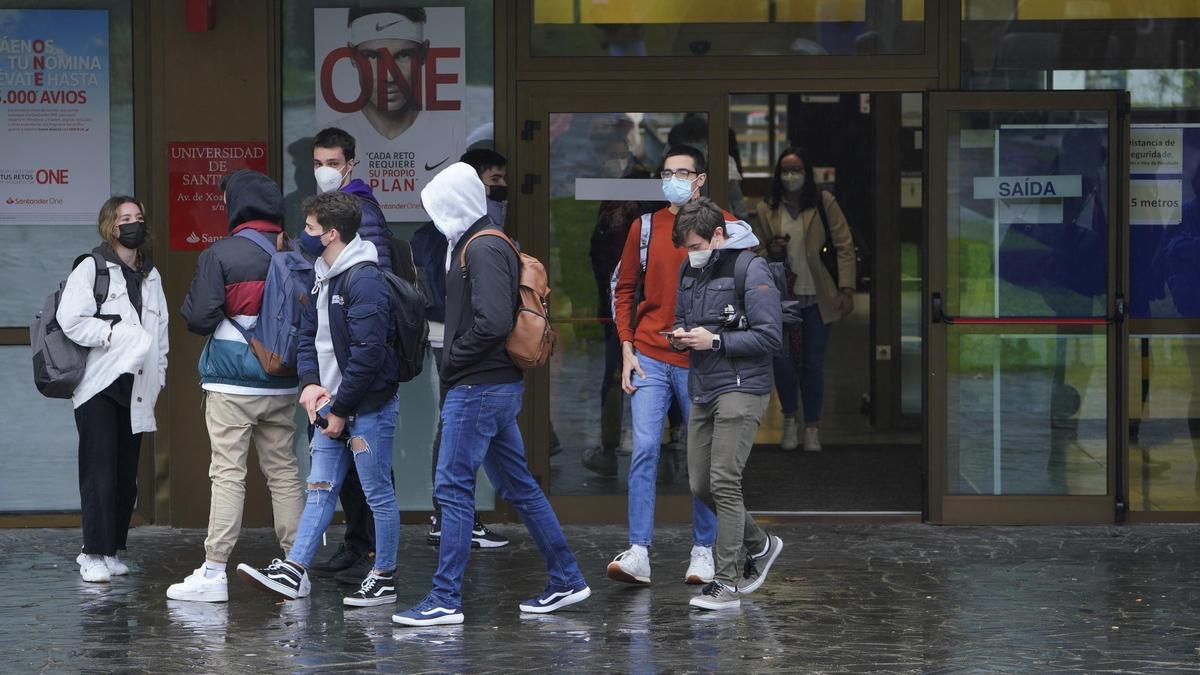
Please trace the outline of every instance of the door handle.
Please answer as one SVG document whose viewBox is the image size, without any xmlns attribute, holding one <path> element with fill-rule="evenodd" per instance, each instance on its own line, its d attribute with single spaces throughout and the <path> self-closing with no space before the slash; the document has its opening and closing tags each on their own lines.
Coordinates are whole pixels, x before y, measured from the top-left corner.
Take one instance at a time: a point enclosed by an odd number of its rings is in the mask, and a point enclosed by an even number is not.
<svg viewBox="0 0 1200 675">
<path fill-rule="evenodd" d="M 945 321 L 946 318 L 944 312 L 941 294 L 934 292 L 931 297 L 931 319 L 932 323 L 952 323 L 952 321 Z"/>
<path fill-rule="evenodd" d="M 540 175 L 526 173 L 523 177 L 521 188 L 522 193 L 528 195 L 533 193 L 534 186 L 541 183 L 541 179 Z"/>
<path fill-rule="evenodd" d="M 957 317 L 946 314 L 941 293 L 931 293 L 930 303 L 932 323 L 943 323 L 947 325 L 990 325 L 994 326 L 1019 325 L 1068 326 L 1104 325 L 1122 322 L 1127 314 L 1125 299 L 1119 293 L 1115 298 L 1115 310 L 1112 316 L 1073 316 L 1069 317 L 1039 316 L 968 317 Z"/>
</svg>

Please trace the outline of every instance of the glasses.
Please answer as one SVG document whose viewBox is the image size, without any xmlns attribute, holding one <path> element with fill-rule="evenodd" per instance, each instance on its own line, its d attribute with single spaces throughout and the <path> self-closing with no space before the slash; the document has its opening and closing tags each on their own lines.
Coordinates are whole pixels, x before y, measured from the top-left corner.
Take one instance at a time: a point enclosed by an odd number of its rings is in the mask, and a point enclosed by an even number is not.
<svg viewBox="0 0 1200 675">
<path fill-rule="evenodd" d="M 681 179 L 682 180 L 691 180 L 693 176 L 699 176 L 700 172 L 693 171 L 685 169 L 678 169 L 673 171 L 663 169 L 665 170 L 660 171 L 660 178 L 664 180 L 672 179 L 672 177 Z"/>
</svg>

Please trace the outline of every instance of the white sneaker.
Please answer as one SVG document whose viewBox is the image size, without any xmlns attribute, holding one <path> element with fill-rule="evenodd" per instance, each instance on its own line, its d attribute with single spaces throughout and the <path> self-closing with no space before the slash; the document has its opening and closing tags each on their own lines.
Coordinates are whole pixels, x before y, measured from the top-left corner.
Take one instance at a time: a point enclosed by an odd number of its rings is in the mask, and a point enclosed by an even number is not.
<svg viewBox="0 0 1200 675">
<path fill-rule="evenodd" d="M 715 573 L 715 566 L 711 547 L 693 546 L 690 556 L 690 563 L 685 575 L 685 583 L 694 585 L 707 584 L 713 580 Z"/>
<path fill-rule="evenodd" d="M 814 427 L 807 427 L 805 431 L 804 446 L 804 451 L 809 452 L 820 452 L 822 449 L 819 439 L 819 435 L 818 428 Z"/>
<path fill-rule="evenodd" d="M 128 575 L 131 572 L 127 565 L 120 560 L 119 557 L 114 555 L 115 556 L 104 556 L 104 560 L 109 570 L 111 575 L 116 576 Z"/>
<path fill-rule="evenodd" d="M 104 560 L 104 556 L 94 555 L 85 555 L 81 553 L 80 570 L 80 574 L 83 581 L 93 583 L 106 583 L 111 581 L 111 574 Z"/>
<path fill-rule="evenodd" d="M 228 591 L 227 576 L 224 571 L 214 578 L 206 578 L 204 564 L 180 583 L 172 584 L 167 590 L 166 594 L 169 599 L 186 601 L 203 602 L 228 602 Z"/>
<path fill-rule="evenodd" d="M 799 424 L 794 416 L 786 416 L 784 422 L 782 436 L 780 443 L 780 449 L 787 451 L 792 451 L 797 449 L 800 443 L 799 438 Z"/>
<path fill-rule="evenodd" d="M 632 547 L 620 554 L 607 566 L 607 577 L 613 580 L 633 584 L 651 584 L 651 573 L 648 555 L 641 549 Z"/>
</svg>

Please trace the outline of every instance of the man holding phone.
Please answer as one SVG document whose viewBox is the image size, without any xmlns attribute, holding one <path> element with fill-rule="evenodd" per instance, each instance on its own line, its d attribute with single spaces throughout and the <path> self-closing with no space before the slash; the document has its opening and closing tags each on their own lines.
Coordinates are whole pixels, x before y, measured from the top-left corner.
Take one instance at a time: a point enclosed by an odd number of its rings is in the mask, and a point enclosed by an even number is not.
<svg viewBox="0 0 1200 675">
<path fill-rule="evenodd" d="M 378 264 L 376 247 L 357 235 L 362 213 L 357 197 L 343 192 L 329 192 L 308 199 L 304 205 L 306 223 L 299 242 L 315 259 L 316 286 L 305 304 L 298 350 L 298 374 L 302 388 L 300 403 L 320 432 L 313 435 L 306 501 L 295 543 L 285 559 L 257 569 L 242 563 L 237 572 L 248 584 L 291 600 L 309 595 L 311 588 L 306 570 L 333 516 L 336 500 L 352 462 L 355 467 L 375 523 L 376 558 L 359 589 L 342 601 L 348 606 L 373 606 L 395 602 L 395 574 L 399 532 L 399 516 L 391 478 L 392 446 L 398 410 L 399 367 L 394 350 L 388 345 L 392 297 Z"/>
</svg>

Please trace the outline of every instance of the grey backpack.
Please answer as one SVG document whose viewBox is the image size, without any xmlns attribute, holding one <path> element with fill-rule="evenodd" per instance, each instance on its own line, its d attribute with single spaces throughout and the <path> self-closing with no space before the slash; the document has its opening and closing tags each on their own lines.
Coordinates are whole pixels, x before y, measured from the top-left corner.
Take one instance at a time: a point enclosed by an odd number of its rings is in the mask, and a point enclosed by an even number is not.
<svg viewBox="0 0 1200 675">
<path fill-rule="evenodd" d="M 57 322 L 56 315 L 66 281 L 59 283 L 58 289 L 47 297 L 43 307 L 30 326 L 30 339 L 35 385 L 40 393 L 49 398 L 70 399 L 83 377 L 87 359 L 90 349 L 79 345 L 67 337 Z M 107 264 L 99 254 L 93 253 L 76 259 L 71 269 L 77 268 L 84 260 L 91 259 L 96 267 L 96 274 L 93 291 L 97 306 L 96 315 L 108 293 L 110 280 Z"/>
</svg>

